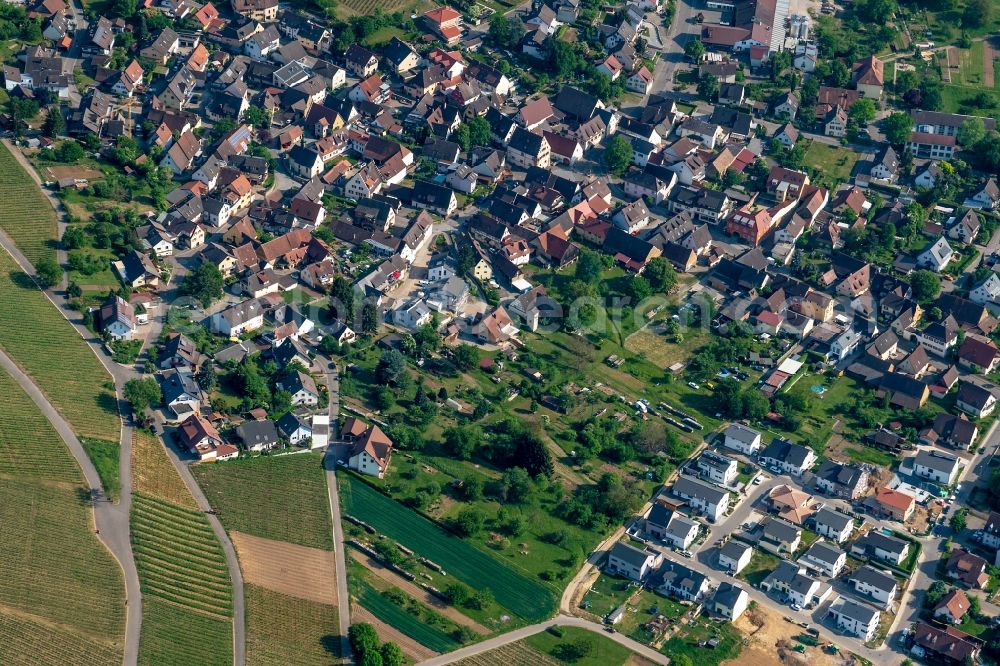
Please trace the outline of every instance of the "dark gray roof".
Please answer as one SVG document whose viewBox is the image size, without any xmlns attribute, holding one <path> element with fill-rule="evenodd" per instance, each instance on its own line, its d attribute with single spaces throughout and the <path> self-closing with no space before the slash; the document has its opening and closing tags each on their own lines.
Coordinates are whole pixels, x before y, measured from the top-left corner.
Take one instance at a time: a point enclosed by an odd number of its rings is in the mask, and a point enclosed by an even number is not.
<svg viewBox="0 0 1000 666">
<path fill-rule="evenodd" d="M 834 564 L 844 552 L 840 549 L 829 543 L 824 541 L 816 541 L 805 554 L 812 558 L 830 564 Z"/>
<path fill-rule="evenodd" d="M 266 446 L 275 444 L 278 440 L 278 434 L 275 422 L 270 420 L 263 420 L 261 421 L 247 421 L 237 427 L 237 433 L 242 441 L 249 447 L 258 446 Z"/>
<path fill-rule="evenodd" d="M 692 478 L 684 476 L 680 476 L 675 483 L 673 487 L 673 491 L 676 495 L 695 497 L 706 501 L 712 504 L 719 504 L 728 493 L 714 486 Z"/>
<path fill-rule="evenodd" d="M 849 576 L 849 581 L 855 580 L 865 583 L 879 590 L 886 592 L 892 591 L 897 584 L 895 578 L 890 574 L 877 570 L 869 565 L 865 565 L 854 572 Z"/>
<path fill-rule="evenodd" d="M 815 514 L 816 525 L 826 525 L 838 533 L 854 521 L 851 517 L 840 512 L 832 510 L 828 508 L 824 508 Z"/>
<path fill-rule="evenodd" d="M 646 551 L 625 543 L 617 542 L 610 552 L 610 556 L 617 558 L 637 568 L 641 567 L 646 560 L 651 554 Z"/>
</svg>

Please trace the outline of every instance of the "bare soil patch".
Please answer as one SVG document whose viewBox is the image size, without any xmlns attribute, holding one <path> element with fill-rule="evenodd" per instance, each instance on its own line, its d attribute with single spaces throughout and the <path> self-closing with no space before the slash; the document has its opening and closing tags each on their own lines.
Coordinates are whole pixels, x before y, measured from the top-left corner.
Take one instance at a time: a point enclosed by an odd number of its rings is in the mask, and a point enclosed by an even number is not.
<svg viewBox="0 0 1000 666">
<path fill-rule="evenodd" d="M 793 652 L 792 647 L 800 644 L 793 639 L 806 631 L 797 625 L 785 621 L 782 616 L 763 607 L 745 612 L 733 625 L 749 639 L 749 644 L 745 646 L 738 659 L 723 662 L 723 666 L 733 666 L 751 663 L 755 666 L 837 666 L 848 666 L 854 663 L 853 657 L 845 656 L 843 652 L 836 655 L 827 654 L 820 647 L 807 647 L 804 653 Z M 824 644 L 822 637 L 819 644 Z"/>
<path fill-rule="evenodd" d="M 335 578 L 335 556 L 333 552 L 249 535 L 233 530 L 230 534 L 237 551 L 245 581 L 286 595 L 315 602 L 333 605 L 337 603 L 337 592 Z"/>
<path fill-rule="evenodd" d="M 46 170 L 53 179 L 58 180 L 65 178 L 73 178 L 83 180 L 87 180 L 99 178 L 103 178 L 104 174 L 98 170 L 92 168 L 86 167 L 66 165 L 60 166 L 47 166 Z"/>
<path fill-rule="evenodd" d="M 483 635 L 489 635 L 492 631 L 459 611 L 436 596 L 425 590 L 418 585 L 389 570 L 370 557 L 352 548 L 349 552 L 352 557 L 381 579 L 431 607 L 444 616 Z"/>
<path fill-rule="evenodd" d="M 983 59 L 983 85 L 988 88 L 993 88 L 995 84 L 994 66 L 994 62 L 997 56 L 993 37 L 988 37 L 984 40 Z"/>
<path fill-rule="evenodd" d="M 360 605 L 351 603 L 351 618 L 353 623 L 365 622 L 371 624 L 376 630 L 381 641 L 386 642 L 391 641 L 397 643 L 406 655 L 415 662 L 419 662 L 439 654 L 424 646 L 380 620 Z"/>
</svg>

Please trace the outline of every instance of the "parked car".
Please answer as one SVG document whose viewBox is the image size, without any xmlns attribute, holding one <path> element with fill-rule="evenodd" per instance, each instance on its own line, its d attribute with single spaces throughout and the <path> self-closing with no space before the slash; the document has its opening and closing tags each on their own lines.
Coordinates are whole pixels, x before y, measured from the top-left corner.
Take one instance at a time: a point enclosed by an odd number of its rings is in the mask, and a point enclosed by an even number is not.
<svg viewBox="0 0 1000 666">
<path fill-rule="evenodd" d="M 693 382 L 688 382 L 687 385 L 690 388 L 696 390 L 700 389 L 700 387 L 697 383 Z"/>
</svg>

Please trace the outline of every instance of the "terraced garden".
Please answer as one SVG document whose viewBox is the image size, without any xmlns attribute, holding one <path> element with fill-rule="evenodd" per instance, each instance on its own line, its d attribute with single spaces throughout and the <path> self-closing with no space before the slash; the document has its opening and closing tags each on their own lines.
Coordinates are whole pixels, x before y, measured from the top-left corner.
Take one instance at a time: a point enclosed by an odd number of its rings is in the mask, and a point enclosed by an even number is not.
<svg viewBox="0 0 1000 666">
<path fill-rule="evenodd" d="M 0 143 L 0 226 L 12 239 L 28 260 L 35 264 L 41 258 L 56 258 L 55 245 L 58 233 L 56 214 L 30 175 L 20 165 L 7 147 Z"/>
<path fill-rule="evenodd" d="M 334 606 L 292 597 L 255 585 L 246 585 L 247 615 L 247 633 L 246 660 L 247 666 L 285 666 L 292 663 L 298 666 L 328 666 L 339 657 L 340 641 L 337 610 Z"/>
<path fill-rule="evenodd" d="M 440 526 L 380 493 L 361 480 L 351 475 L 345 475 L 341 488 L 341 498 L 344 513 L 352 515 L 366 522 L 382 533 L 439 565 L 452 576 L 476 589 L 484 587 L 490 590 L 499 604 L 528 621 L 539 621 L 551 615 L 555 609 L 554 591 L 445 530 Z"/>
<path fill-rule="evenodd" d="M 206 518 L 199 513 L 136 493 L 131 520 L 133 547 L 144 595 L 155 597 L 200 612 L 221 617 L 229 617 L 232 611 L 231 588 L 225 555 Z"/>
<path fill-rule="evenodd" d="M 110 376 L 86 343 L 45 296 L 35 286 L 6 252 L 0 252 L 0 345 L 33 379 L 80 437 L 117 442 L 120 435 L 120 422 Z"/>
<path fill-rule="evenodd" d="M 191 467 L 196 479 L 227 530 L 238 531 L 275 540 L 328 550 L 333 549 L 331 524 L 325 475 L 320 454 L 306 453 L 293 455 L 259 457 Z"/>
<path fill-rule="evenodd" d="M 139 666 L 188 666 L 195 663 L 201 666 L 231 666 L 233 662 L 232 651 L 232 626 L 229 620 L 205 615 L 182 608 L 156 598 L 143 597 L 143 620 L 138 662 Z"/>
</svg>

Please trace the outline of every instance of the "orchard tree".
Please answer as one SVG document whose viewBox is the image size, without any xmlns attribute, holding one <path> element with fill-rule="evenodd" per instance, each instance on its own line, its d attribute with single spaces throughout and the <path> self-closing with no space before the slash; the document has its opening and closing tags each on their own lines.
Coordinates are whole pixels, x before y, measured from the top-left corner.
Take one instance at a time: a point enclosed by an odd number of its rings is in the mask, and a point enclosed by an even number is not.
<svg viewBox="0 0 1000 666">
<path fill-rule="evenodd" d="M 52 258 L 43 258 L 38 261 L 35 266 L 36 276 L 37 283 L 44 289 L 48 289 L 57 285 L 62 279 L 63 271 L 59 264 Z"/>
</svg>

